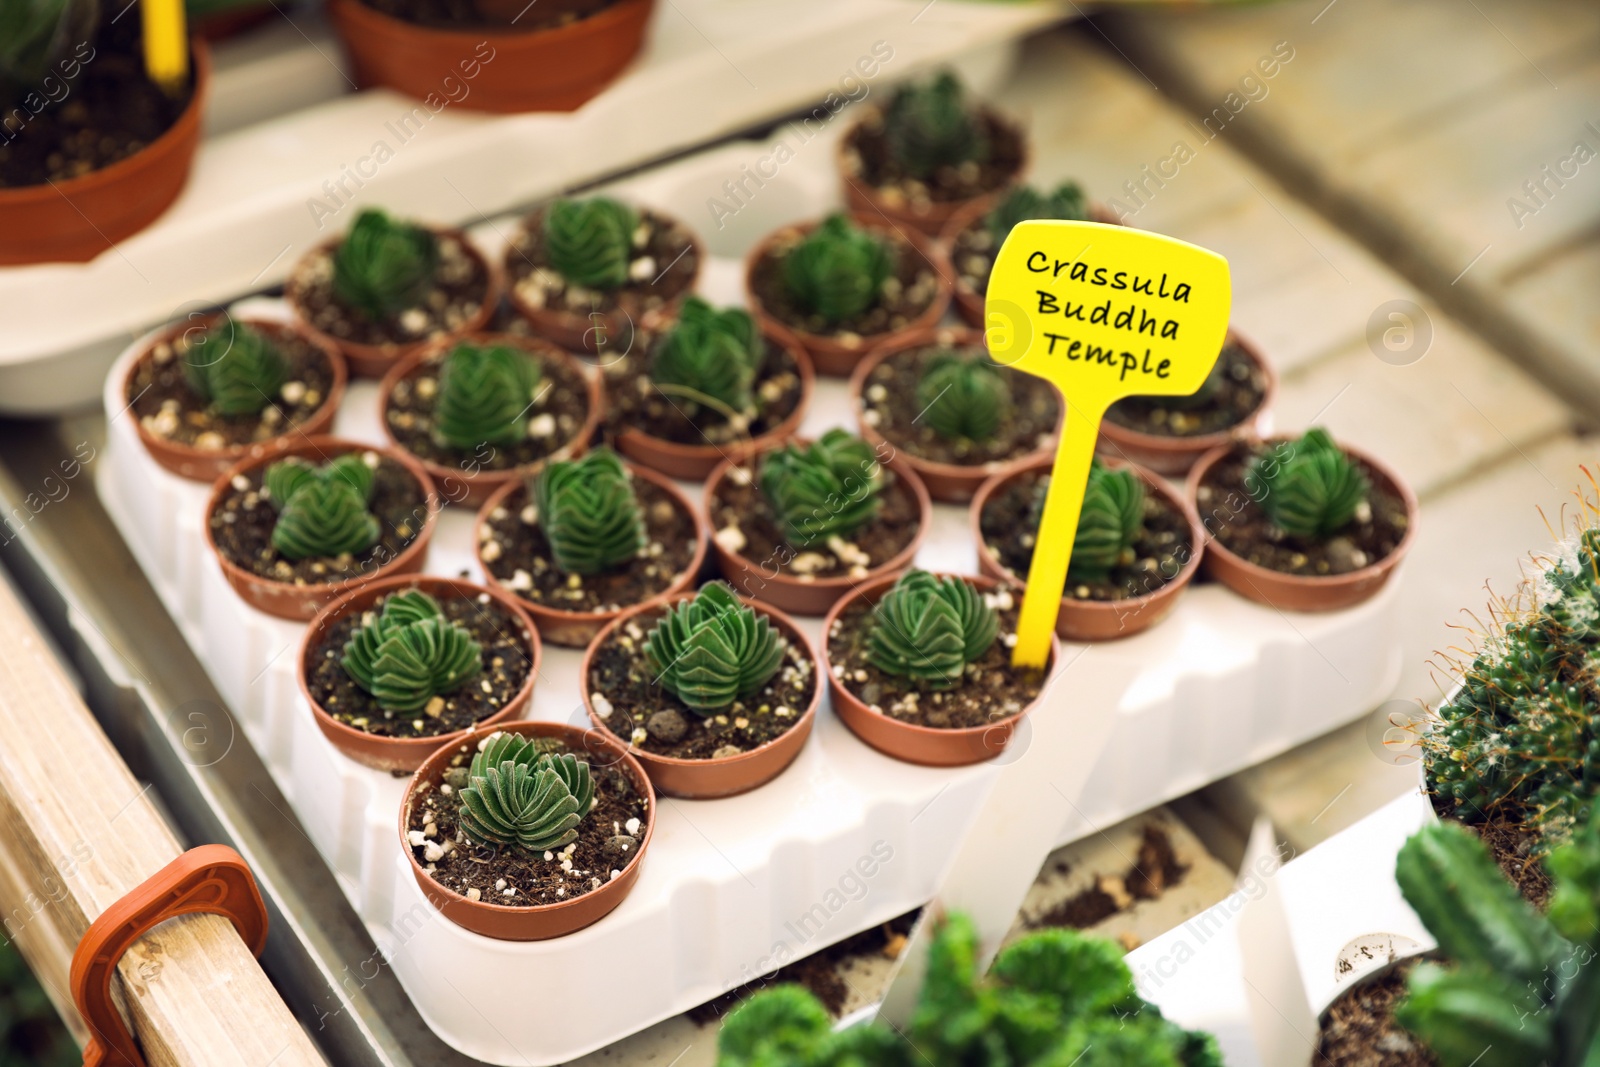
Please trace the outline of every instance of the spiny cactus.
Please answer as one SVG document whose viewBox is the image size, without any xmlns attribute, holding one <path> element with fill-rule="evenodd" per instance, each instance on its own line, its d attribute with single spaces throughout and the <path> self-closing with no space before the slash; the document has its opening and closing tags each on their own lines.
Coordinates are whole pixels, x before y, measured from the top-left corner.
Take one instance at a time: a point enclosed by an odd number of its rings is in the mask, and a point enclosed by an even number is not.
<svg viewBox="0 0 1600 1067">
<path fill-rule="evenodd" d="M 288 365 L 275 344 L 262 331 L 237 322 L 230 317 L 208 331 L 191 344 L 184 356 L 184 377 L 194 393 L 224 416 L 245 416 L 258 414 L 277 397 L 289 373 Z"/>
<path fill-rule="evenodd" d="M 1130 469 L 1111 469 L 1096 459 L 1092 464 L 1083 500 L 1069 567 L 1069 577 L 1089 581 L 1104 581 L 1142 533 L 1146 487 L 1137 473 Z M 1041 483 L 1035 505 L 1035 530 L 1047 484 Z"/>
<path fill-rule="evenodd" d="M 1260 493 L 1259 502 L 1273 523 L 1290 535 L 1310 539 L 1326 539 L 1349 524 L 1370 491 L 1370 481 L 1358 464 L 1346 455 L 1323 428 L 1312 428 L 1296 441 L 1274 447 L 1256 459 L 1248 479 L 1254 493 Z"/>
<path fill-rule="evenodd" d="M 419 590 L 407 590 L 389 595 L 381 611 L 357 629 L 344 647 L 341 665 L 349 677 L 377 700 L 381 708 L 403 713 L 423 708 L 433 697 L 451 692 L 477 676 L 482 670 L 482 650 L 466 629 L 446 619 L 436 599 Z"/>
<path fill-rule="evenodd" d="M 706 398 L 727 411 L 746 412 L 752 408 L 751 390 L 764 359 L 765 347 L 752 316 L 740 309 L 730 308 L 718 311 L 701 298 L 691 296 L 683 303 L 678 320 L 657 346 L 650 366 L 650 379 L 662 391 L 679 394 L 689 404 Z"/>
<path fill-rule="evenodd" d="M 929 180 L 940 168 L 970 162 L 982 162 L 990 156 L 991 148 L 984 123 L 978 113 L 968 107 L 962 85 L 953 74 L 944 71 L 929 82 L 908 84 L 897 92 L 885 115 L 884 128 L 890 156 L 903 172 L 914 179 Z"/>
<path fill-rule="evenodd" d="M 877 517 L 881 504 L 882 470 L 873 448 L 860 438 L 835 427 L 809 446 L 791 443 L 766 455 L 761 465 L 758 481 L 785 537 L 792 546 L 805 547 L 824 543 L 834 536 L 847 537 Z"/>
<path fill-rule="evenodd" d="M 586 200 L 561 199 L 551 203 L 544 217 L 544 247 L 551 264 L 567 281 L 586 288 L 605 290 L 618 288 L 627 282 L 633 233 L 638 226 L 638 217 L 631 207 L 611 198 L 597 197 Z"/>
<path fill-rule="evenodd" d="M 340 301 L 374 320 L 384 320 L 419 301 L 431 286 L 439 254 L 437 237 L 427 229 L 392 218 L 380 209 L 363 210 L 333 255 L 333 291 Z"/>
<path fill-rule="evenodd" d="M 1019 222 L 1034 220 L 1055 220 L 1080 221 L 1089 219 L 1088 202 L 1082 189 L 1076 182 L 1065 182 L 1046 195 L 1029 186 L 1019 186 L 1010 191 L 984 219 L 997 249 Z"/>
<path fill-rule="evenodd" d="M 784 285 L 791 299 L 804 313 L 820 317 L 827 325 L 835 325 L 867 311 L 878 299 L 885 283 L 894 271 L 894 253 L 887 242 L 869 231 L 856 227 L 844 214 L 831 215 L 789 252 L 783 263 Z"/>
<path fill-rule="evenodd" d="M 264 486 L 278 513 L 271 536 L 274 547 L 285 559 L 294 560 L 362 552 L 378 542 L 381 532 L 378 519 L 367 511 L 375 474 L 358 453 L 346 453 L 318 469 L 295 457 L 274 463 L 265 471 Z"/>
<path fill-rule="evenodd" d="M 472 449 L 482 445 L 513 445 L 527 438 L 528 431 L 527 413 L 538 395 L 543 373 L 538 361 L 523 351 L 507 345 L 477 345 L 465 342 L 458 344 L 444 360 L 439 373 L 433 435 L 440 444 L 457 449 Z"/>
<path fill-rule="evenodd" d="M 648 541 L 643 515 L 629 473 L 617 455 L 608 448 L 599 448 L 577 459 L 550 463 L 534 478 L 533 491 L 539 518 L 556 566 L 566 574 L 595 575 L 615 568 L 636 557 Z"/>
<path fill-rule="evenodd" d="M 521 734 L 502 732 L 492 735 L 473 757 L 468 772 L 468 785 L 460 790 L 462 828 L 471 840 L 482 845 L 515 846 L 535 852 L 559 849 L 577 838 L 577 826 L 593 807 L 594 787 L 589 764 L 569 753 L 542 752 L 538 744 Z"/>
<path fill-rule="evenodd" d="M 966 665 L 981 656 L 992 646 L 998 634 L 999 618 L 977 589 L 958 576 L 939 577 L 913 568 L 900 577 L 875 606 L 866 635 L 866 657 L 876 668 L 932 689 L 946 689 L 960 682 Z"/>
<path fill-rule="evenodd" d="M 1010 386 L 1001 370 L 983 354 L 964 354 L 946 349 L 935 353 L 926 360 L 917 384 L 917 403 L 923 419 L 939 436 L 948 440 L 964 439 L 981 442 L 991 440 L 1012 414 L 1012 402 Z"/>
<path fill-rule="evenodd" d="M 694 711 L 704 716 L 728 707 L 737 699 L 753 696 L 776 674 L 782 664 L 785 643 L 768 619 L 741 603 L 727 584 L 715 581 L 703 587 L 693 599 L 679 602 L 649 631 L 643 649 L 656 681 Z"/>
</svg>

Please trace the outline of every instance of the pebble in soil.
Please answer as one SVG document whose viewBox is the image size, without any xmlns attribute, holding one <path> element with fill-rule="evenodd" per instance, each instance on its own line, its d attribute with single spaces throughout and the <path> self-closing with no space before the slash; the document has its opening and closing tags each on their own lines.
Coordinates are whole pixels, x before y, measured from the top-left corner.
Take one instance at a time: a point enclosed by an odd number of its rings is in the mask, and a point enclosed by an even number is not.
<svg viewBox="0 0 1600 1067">
<path fill-rule="evenodd" d="M 1218 357 L 1220 366 L 1215 373 L 1219 384 L 1215 393 L 1204 401 L 1191 406 L 1183 405 L 1182 399 L 1142 396 L 1129 397 L 1117 402 L 1108 410 L 1106 418 L 1120 427 L 1159 437 L 1191 437 L 1222 432 L 1243 424 L 1258 412 L 1266 396 L 1267 378 L 1265 370 L 1238 345 L 1228 344 Z"/>
<path fill-rule="evenodd" d="M 656 390 L 648 374 L 652 355 L 614 357 L 603 366 L 607 400 L 607 433 L 612 436 L 631 429 L 654 438 L 690 446 L 719 446 L 755 438 L 774 430 L 797 410 L 802 400 L 802 384 L 796 359 L 787 348 L 764 338 L 765 356 L 754 386 L 754 408 L 732 419 L 717 409 L 680 396 L 668 396 Z"/>
<path fill-rule="evenodd" d="M 848 348 L 864 348 L 868 339 L 905 327 L 929 309 L 939 296 L 939 281 L 931 264 L 901 235 L 891 230 L 872 230 L 876 235 L 889 241 L 894 257 L 894 271 L 885 281 L 875 301 L 860 313 L 833 325 L 799 308 L 790 296 L 784 278 L 786 258 L 804 237 L 798 229 L 790 229 L 780 232 L 764 250 L 752 269 L 750 289 L 754 298 L 767 313 L 789 327 L 812 335 L 826 337 Z"/>
<path fill-rule="evenodd" d="M 700 267 L 700 255 L 688 230 L 674 220 L 640 208 L 639 224 L 633 235 L 628 283 L 614 289 L 590 289 L 569 283 L 551 263 L 542 236 L 544 209 L 532 214 L 513 236 L 505 259 L 511 285 L 517 297 L 529 307 L 578 315 L 623 311 L 639 323 L 647 316 L 671 306 L 692 287 Z"/>
<path fill-rule="evenodd" d="M 868 108 L 861 122 L 848 133 L 843 152 L 843 165 L 846 176 L 870 184 L 885 206 L 925 213 L 936 203 L 959 202 L 1010 186 L 1021 169 L 1025 152 L 1021 130 L 985 108 L 976 114 L 984 128 L 990 151 L 984 162 L 971 161 L 939 167 L 927 181 L 916 179 L 902 172 L 891 155 L 882 111 Z"/>
<path fill-rule="evenodd" d="M 1404 998 L 1406 977 L 1415 965 L 1413 960 L 1400 964 L 1387 974 L 1348 989 L 1330 1006 L 1322 1023 L 1315 1063 L 1322 1067 L 1437 1067 L 1438 1062 L 1421 1040 L 1402 1028 L 1393 1017 L 1394 1006 Z"/>
</svg>

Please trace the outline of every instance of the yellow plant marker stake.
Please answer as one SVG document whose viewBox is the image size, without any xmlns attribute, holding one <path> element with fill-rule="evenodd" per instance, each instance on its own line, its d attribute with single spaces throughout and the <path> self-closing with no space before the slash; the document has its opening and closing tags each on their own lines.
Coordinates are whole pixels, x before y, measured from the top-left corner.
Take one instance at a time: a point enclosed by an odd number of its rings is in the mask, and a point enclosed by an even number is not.
<svg viewBox="0 0 1600 1067">
<path fill-rule="evenodd" d="M 1214 252 L 1168 237 L 1121 226 L 1097 223 L 1035 220 L 1015 225 L 999 252 L 989 282 L 985 309 L 986 339 L 992 360 L 1053 382 L 1066 399 L 1067 409 L 1020 613 L 1013 666 L 1044 667 L 1067 574 L 1100 422 L 1112 402 L 1133 395 L 1190 395 L 1200 388 L 1218 357 L 1226 335 L 1231 305 L 1231 279 L 1227 260 Z"/>
<path fill-rule="evenodd" d="M 183 0 L 141 0 L 143 24 L 143 53 L 147 75 L 169 95 L 176 96 L 182 92 L 187 82 L 189 57 Z"/>
</svg>

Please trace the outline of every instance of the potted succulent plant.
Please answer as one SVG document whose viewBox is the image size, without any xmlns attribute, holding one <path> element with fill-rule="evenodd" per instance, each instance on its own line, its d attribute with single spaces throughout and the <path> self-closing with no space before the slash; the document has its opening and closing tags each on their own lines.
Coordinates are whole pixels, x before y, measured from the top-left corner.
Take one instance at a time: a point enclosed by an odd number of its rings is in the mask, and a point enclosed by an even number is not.
<svg viewBox="0 0 1600 1067">
<path fill-rule="evenodd" d="M 822 615 L 844 594 L 866 580 L 907 567 L 926 534 L 931 517 L 931 503 L 925 487 L 901 457 L 887 459 L 871 445 L 841 429 L 833 429 L 814 442 L 793 441 L 766 451 L 736 456 L 720 464 L 707 480 L 704 500 L 713 531 L 711 547 L 721 573 L 740 594 L 801 615 Z"/>
<path fill-rule="evenodd" d="M 666 320 L 695 286 L 705 256 L 698 240 L 682 223 L 658 212 L 629 205 L 609 197 L 599 196 L 583 200 L 562 198 L 552 202 L 525 218 L 508 243 L 503 262 L 513 309 L 533 327 L 534 333 L 572 350 L 611 354 L 631 351 L 635 328 L 652 328 Z"/>
<path fill-rule="evenodd" d="M 934 500 L 962 503 L 970 500 L 980 485 L 999 469 L 1033 452 L 1051 449 L 1063 414 L 1058 391 L 1046 380 L 991 361 L 981 332 L 936 328 L 912 331 L 874 350 L 857 368 L 850 384 L 862 437 L 875 446 L 890 445 L 920 477 Z"/>
<path fill-rule="evenodd" d="M 96 0 L 0 0 L 0 113 L 5 116 L 0 153 L 0 266 L 56 261 L 87 262 L 150 224 L 174 201 L 186 183 L 199 140 L 201 112 L 210 86 L 210 58 L 202 41 L 190 44 L 191 73 L 186 84 L 176 88 L 159 85 L 147 75 L 142 58 L 139 19 L 108 18 Z"/>
<path fill-rule="evenodd" d="M 1205 530 L 1185 499 L 1154 474 L 1129 464 L 1105 463 L 1095 459 L 1087 483 L 1056 628 L 1062 638 L 1078 641 L 1108 640 L 1140 633 L 1165 618 L 1200 567 Z M 1023 460 L 983 484 L 973 502 L 970 513 L 982 574 L 1016 583 L 1024 582 L 1031 566 L 1044 499 L 1050 483 L 1053 456 L 1041 455 Z"/>
<path fill-rule="evenodd" d="M 242 461 L 216 480 L 205 513 L 205 535 L 228 583 L 253 607 L 277 617 L 305 620 L 358 583 L 421 570 L 441 506 L 429 476 L 415 460 L 400 453 L 333 437 L 294 438 L 262 454 Z"/>
<path fill-rule="evenodd" d="M 535 627 L 513 597 L 458 579 L 402 574 L 363 584 L 328 605 L 312 620 L 301 646 L 298 667 L 299 688 L 325 737 L 351 759 L 379 770 L 412 772 L 435 750 L 474 729 L 516 718 L 528 706 L 539 670 L 541 650 Z"/>
<path fill-rule="evenodd" d="M 580 677 L 583 699 L 595 728 L 619 738 L 643 766 L 659 793 L 690 798 L 721 797 L 749 791 L 776 777 L 799 755 L 810 733 L 821 692 L 819 668 L 809 642 L 790 618 L 758 601 L 740 600 L 725 583 L 713 582 L 675 600 L 636 609 L 607 624 L 586 651 Z"/>
<path fill-rule="evenodd" d="M 1245 597 L 1283 610 L 1318 611 L 1349 607 L 1376 594 L 1397 567 L 1414 538 L 1418 509 L 1414 494 L 1395 472 L 1369 455 L 1336 444 L 1323 429 L 1313 428 L 1300 438 L 1237 442 L 1214 449 L 1194 465 L 1186 491 L 1209 537 L 1204 558 L 1206 572 Z"/>
<path fill-rule="evenodd" d="M 478 557 L 491 584 L 515 594 L 548 643 L 572 647 L 586 647 L 603 626 L 629 608 L 660 601 L 692 585 L 707 554 L 705 530 L 689 499 L 668 479 L 652 471 L 624 464 L 612 450 L 602 447 L 575 459 L 548 463 L 530 481 L 507 484 L 487 501 L 477 516 L 476 539 Z"/>
<path fill-rule="evenodd" d="M 765 331 L 795 338 L 810 356 L 818 374 L 848 377 L 868 348 L 894 340 L 903 331 L 931 327 L 939 321 L 949 303 L 947 264 L 935 246 L 914 230 L 886 222 L 881 215 L 833 215 L 819 223 L 786 226 L 764 238 L 751 253 L 745 269 L 751 311 Z"/>
<path fill-rule="evenodd" d="M 639 764 L 610 736 L 559 723 L 520 721 L 485 727 L 435 751 L 412 776 L 399 818 L 400 841 L 424 896 L 447 918 L 470 931 L 502 940 L 527 941 L 558 937 L 590 925 L 616 908 L 633 888 L 656 821 L 655 793 Z"/>
<path fill-rule="evenodd" d="M 269 446 L 289 435 L 319 435 L 330 429 L 344 393 L 348 373 L 339 352 L 291 326 L 273 321 L 236 319 L 224 313 L 159 332 L 129 364 L 121 392 L 143 445 L 158 464 L 181 477 L 210 483 L 245 456 Z"/>
<path fill-rule="evenodd" d="M 499 279 L 490 264 L 462 231 L 421 226 L 392 218 L 380 209 L 363 209 L 347 234 L 312 249 L 293 267 L 285 284 L 285 296 L 300 322 L 311 334 L 340 349 L 355 376 L 382 378 L 397 361 L 425 344 L 478 331 L 486 325 L 499 299 Z"/>
<path fill-rule="evenodd" d="M 604 404 L 599 379 L 586 373 L 576 357 L 545 341 L 508 334 L 478 334 L 419 350 L 395 365 L 380 384 L 379 410 L 386 434 L 398 447 L 416 457 L 435 480 L 447 503 L 476 506 L 503 485 L 526 477 L 551 459 L 567 458 L 586 449 L 600 421 Z"/>
<path fill-rule="evenodd" d="M 838 143 L 846 202 L 854 212 L 882 213 L 894 221 L 936 236 L 958 209 L 992 206 L 1022 174 L 1027 159 L 1026 141 L 1019 127 L 990 108 L 970 103 L 958 78 L 945 71 L 928 80 L 907 83 L 896 92 L 885 109 L 866 106 L 862 118 Z"/>
<path fill-rule="evenodd" d="M 787 337 L 761 333 L 749 313 L 737 308 L 714 309 L 699 297 L 685 299 L 676 321 L 651 338 L 639 354 L 614 355 L 601 365 L 608 393 L 607 431 L 622 455 L 677 479 L 702 481 L 731 448 L 762 448 L 794 434 L 802 420 L 814 386 L 813 366 L 803 349 Z"/>
</svg>

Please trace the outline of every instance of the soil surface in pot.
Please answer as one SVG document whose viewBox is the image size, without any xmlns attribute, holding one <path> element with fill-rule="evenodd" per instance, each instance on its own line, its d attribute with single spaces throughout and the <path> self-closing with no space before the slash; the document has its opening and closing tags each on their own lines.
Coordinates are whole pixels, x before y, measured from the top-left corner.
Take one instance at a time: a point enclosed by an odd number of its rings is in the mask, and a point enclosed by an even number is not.
<svg viewBox="0 0 1600 1067">
<path fill-rule="evenodd" d="M 1021 168 L 1024 147 L 1021 134 L 1016 128 L 985 109 L 977 112 L 986 132 L 991 151 L 982 163 L 970 161 L 956 166 L 940 166 L 927 182 L 907 176 L 892 159 L 882 113 L 869 114 L 851 133 L 847 151 L 853 151 L 860 159 L 860 180 L 873 187 L 891 207 L 912 206 L 919 201 L 948 202 L 964 200 L 1000 189 L 1011 183 Z"/>
<path fill-rule="evenodd" d="M 1315 1063 L 1322 1067 L 1437 1067 L 1438 1062 L 1420 1039 L 1401 1027 L 1393 1017 L 1394 1006 L 1406 996 L 1406 979 L 1417 961 L 1409 960 L 1398 965 L 1387 974 L 1354 987 L 1343 994 L 1331 1005 L 1322 1026 Z"/>
<path fill-rule="evenodd" d="M 376 465 L 372 496 L 367 509 L 380 521 L 380 539 L 364 552 L 333 557 L 310 557 L 295 561 L 284 559 L 270 541 L 279 512 L 261 492 L 266 465 L 236 476 L 208 520 L 219 552 L 233 564 L 260 577 L 295 585 L 311 585 L 343 581 L 374 572 L 395 558 L 420 535 L 429 511 L 421 486 L 405 467 L 375 453 L 367 453 Z"/>
<path fill-rule="evenodd" d="M 559 851 L 536 853 L 521 848 L 474 845 L 461 830 L 459 790 L 466 784 L 472 751 L 463 746 L 440 784 L 426 783 L 411 801 L 407 830 L 416 861 L 442 886 L 466 898 L 504 906 L 536 906 L 560 903 L 596 890 L 619 873 L 636 856 L 645 832 L 646 800 L 621 768 L 590 765 L 595 787 L 593 807 L 577 826 L 578 838 Z M 552 752 L 568 751 L 557 739 L 539 738 Z M 587 754 L 574 752 L 581 760 Z"/>
<path fill-rule="evenodd" d="M 1009 662 L 1015 634 L 1019 606 L 1009 590 L 1003 588 L 983 595 L 1000 614 L 1000 636 L 983 655 L 968 665 L 960 680 L 947 689 L 922 689 L 912 680 L 889 674 L 870 664 L 866 654 L 866 637 L 873 607 L 860 598 L 850 602 L 826 636 L 829 662 L 840 682 L 870 708 L 896 720 L 937 729 L 983 727 L 1022 712 L 1041 692 L 1045 673 L 1032 669 L 1014 669 Z"/>
<path fill-rule="evenodd" d="M 958 281 L 964 281 L 973 293 L 981 297 L 986 296 L 987 286 L 999 248 L 986 222 L 986 217 L 981 216 L 956 234 L 950 248 L 951 259 Z"/>
<path fill-rule="evenodd" d="M 1084 601 L 1120 601 L 1152 594 L 1177 577 L 1194 551 L 1188 519 L 1162 496 L 1146 490 L 1142 533 L 1104 581 L 1090 581 L 1070 573 L 1062 596 Z M 987 499 L 979 521 L 984 541 L 996 558 L 1020 578 L 1026 578 L 1033 557 L 1037 524 L 1033 507 L 1038 494 L 1050 479 L 1047 470 L 1025 471 Z"/>
<path fill-rule="evenodd" d="M 671 304 L 691 287 L 699 269 L 699 255 L 689 231 L 678 222 L 645 209 L 637 209 L 640 223 L 634 234 L 628 282 L 613 290 L 590 289 L 570 284 L 550 262 L 543 238 L 544 209 L 534 212 L 514 234 L 505 260 L 510 282 L 519 299 L 532 308 L 582 315 L 611 312 L 621 308 L 634 315 L 657 311 Z"/>
<path fill-rule="evenodd" d="M 897 448 L 923 460 L 951 465 L 974 466 L 1007 461 L 1050 446 L 1061 413 L 1055 391 L 1044 379 L 1002 366 L 996 368 L 1011 388 L 1012 408 L 994 438 L 986 441 L 943 438 L 925 422 L 926 406 L 918 399 L 917 388 L 924 368 L 932 355 L 950 349 L 946 346 L 933 345 L 894 353 L 883 360 L 868 375 L 860 401 L 864 422 Z"/>
<path fill-rule="evenodd" d="M 1024 924 L 1031 929 L 1061 927 L 1080 930 L 1091 928 L 1113 916 L 1132 909 L 1140 902 L 1158 899 L 1168 890 L 1180 884 L 1190 869 L 1178 859 L 1167 830 L 1154 822 L 1143 825 L 1140 846 L 1132 863 L 1122 874 L 1102 876 L 1093 885 L 1054 905 L 1035 917 L 1024 917 Z M 1065 859 L 1055 859 L 1047 866 L 1045 874 L 1053 873 L 1058 877 L 1066 877 L 1072 869 Z M 1124 947 L 1130 950 L 1135 946 L 1124 941 Z"/>
<path fill-rule="evenodd" d="M 91 173 L 130 156 L 148 146 L 174 125 L 189 103 L 192 85 L 174 99 L 147 78 L 144 70 L 139 19 L 104 20 L 92 43 L 72 41 L 67 56 L 47 72 L 48 86 L 22 94 L 0 119 L 0 188 L 17 188 L 65 181 Z"/>
<path fill-rule="evenodd" d="M 490 537 L 478 546 L 479 558 L 500 583 L 524 600 L 550 610 L 581 613 L 621 610 L 664 592 L 691 563 L 695 555 L 697 531 L 693 519 L 665 490 L 640 477 L 632 481 L 644 513 L 648 540 L 645 551 L 618 570 L 598 575 L 569 575 L 559 570 L 552 561 L 548 539 L 540 526 L 526 485 L 513 490 L 484 524 Z"/>
<path fill-rule="evenodd" d="M 362 0 L 366 5 L 383 14 L 418 25 L 442 29 L 463 29 L 486 27 L 528 32 L 552 29 L 586 18 L 614 5 L 618 0 L 541 0 L 536 5 L 530 1 L 527 9 L 516 18 L 514 28 L 499 19 L 486 17 L 472 0 Z"/>
<path fill-rule="evenodd" d="M 306 685 L 313 699 L 333 720 L 376 736 L 404 738 L 437 736 L 467 729 L 501 710 L 522 690 L 531 667 L 526 638 L 517 620 L 490 597 L 482 593 L 478 598 L 438 597 L 445 618 L 465 628 L 481 648 L 482 673 L 451 692 L 435 696 L 424 708 L 408 712 L 389 711 L 352 679 L 339 663 L 345 646 L 362 624 L 381 612 L 385 598 L 364 611 L 340 618 L 322 634 L 311 657 Z"/>
<path fill-rule="evenodd" d="M 664 614 L 651 611 L 613 631 L 595 653 L 588 678 L 592 703 L 609 731 L 628 744 L 654 755 L 680 759 L 718 759 L 734 756 L 769 743 L 791 730 L 810 704 L 818 682 L 809 652 L 789 642 L 781 669 L 755 695 L 710 715 L 697 714 L 666 688 L 653 683 L 656 676 L 644 653 L 644 641 L 650 629 Z"/>
<path fill-rule="evenodd" d="M 938 297 L 938 279 L 932 266 L 909 242 L 890 231 L 876 231 L 880 237 L 888 239 L 895 254 L 895 271 L 885 282 L 876 301 L 860 314 L 830 326 L 819 316 L 808 314 L 794 303 L 783 280 L 787 256 L 800 241 L 799 234 L 770 244 L 754 266 L 751 278 L 753 294 L 767 313 L 791 329 L 848 343 L 901 329 L 926 311 Z"/>
<path fill-rule="evenodd" d="M 433 435 L 438 394 L 439 362 L 425 360 L 394 385 L 386 409 L 386 424 L 398 443 L 409 453 L 433 464 L 474 472 L 506 470 L 537 463 L 572 442 L 584 424 L 589 408 L 589 389 L 581 373 L 568 363 L 534 351 L 526 353 L 539 362 L 543 376 L 524 414 L 527 420 L 528 436 L 512 445 L 481 445 L 467 450 L 439 442 Z"/>
<path fill-rule="evenodd" d="M 1520 824 L 1515 818 L 1502 814 L 1486 816 L 1479 814 L 1468 820 L 1452 800 L 1433 795 L 1429 798 L 1439 818 L 1458 822 L 1480 837 L 1488 847 L 1499 868 L 1527 901 L 1543 912 L 1547 907 L 1554 888 L 1553 881 L 1541 862 L 1533 853 L 1538 835 Z"/>
<path fill-rule="evenodd" d="M 1395 551 L 1407 532 L 1409 517 L 1403 500 L 1385 487 L 1381 478 L 1368 469 L 1373 486 L 1366 505 L 1342 532 L 1322 542 L 1290 536 L 1275 526 L 1251 494 L 1262 490 L 1248 475 L 1255 456 L 1270 451 L 1271 445 L 1239 445 L 1208 470 L 1196 497 L 1202 522 L 1216 540 L 1246 561 L 1280 573 L 1314 577 L 1342 574 L 1379 562 Z"/>
<path fill-rule="evenodd" d="M 1215 394 L 1202 403 L 1189 407 L 1175 406 L 1170 397 L 1136 396 L 1117 401 L 1107 412 L 1106 418 L 1122 427 L 1153 436 L 1182 438 L 1222 432 L 1244 423 L 1258 410 L 1265 396 L 1267 384 L 1266 372 L 1240 347 L 1230 344 L 1224 347 L 1219 356 L 1221 382 Z"/>
<path fill-rule="evenodd" d="M 794 413 L 802 399 L 802 385 L 797 363 L 788 349 L 764 339 L 765 357 L 753 390 L 754 409 L 743 427 L 737 425 L 719 410 L 688 397 L 665 394 L 654 388 L 648 373 L 652 355 L 618 357 L 605 366 L 608 435 L 632 429 L 658 439 L 689 446 L 720 445 L 747 440 L 769 432 Z"/>
<path fill-rule="evenodd" d="M 301 312 L 314 327 L 340 340 L 367 345 L 409 345 L 462 329 L 482 306 L 488 294 L 489 277 L 486 265 L 470 252 L 461 238 L 451 233 L 437 233 L 439 255 L 430 291 L 414 306 L 378 321 L 341 301 L 333 290 L 334 248 L 317 248 L 296 265 L 288 286 L 297 293 Z"/>
</svg>

